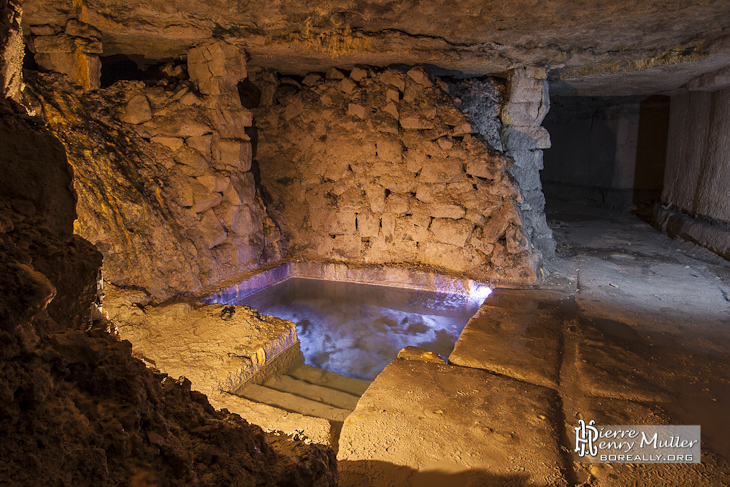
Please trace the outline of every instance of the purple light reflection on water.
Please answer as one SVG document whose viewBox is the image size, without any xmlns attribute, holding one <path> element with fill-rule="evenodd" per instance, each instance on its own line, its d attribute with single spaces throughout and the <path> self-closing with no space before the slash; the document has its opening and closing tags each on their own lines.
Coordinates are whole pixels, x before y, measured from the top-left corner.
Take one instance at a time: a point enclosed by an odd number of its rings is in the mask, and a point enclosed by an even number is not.
<svg viewBox="0 0 730 487">
<path fill-rule="evenodd" d="M 251 306 L 262 313 L 289 320 L 295 323 L 306 363 L 346 376 L 371 380 L 406 346 L 416 346 L 435 352 L 445 358 L 450 354 L 459 335 L 468 321 L 476 312 L 485 296 L 478 297 L 354 283 L 292 278 L 231 304 Z"/>
</svg>

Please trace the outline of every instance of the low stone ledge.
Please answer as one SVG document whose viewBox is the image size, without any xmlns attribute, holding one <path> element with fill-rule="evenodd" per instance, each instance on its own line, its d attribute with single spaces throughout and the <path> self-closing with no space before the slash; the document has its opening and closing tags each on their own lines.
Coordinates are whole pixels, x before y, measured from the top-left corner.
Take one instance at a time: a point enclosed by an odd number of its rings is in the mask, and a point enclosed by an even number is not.
<svg viewBox="0 0 730 487">
<path fill-rule="evenodd" d="M 353 267 L 345 263 L 309 261 L 295 261 L 282 264 L 253 275 L 235 284 L 208 295 L 200 300 L 208 304 L 221 303 L 234 304 L 251 295 L 293 277 L 302 278 L 368 284 L 471 296 L 479 305 L 491 293 L 491 289 L 487 284 L 467 278 L 443 275 L 435 272 L 406 267 L 386 266 L 363 266 Z"/>
<path fill-rule="evenodd" d="M 560 310 L 566 295 L 537 291 L 498 290 L 485 303 L 466 325 L 449 357 L 449 362 L 460 366 L 482 369 L 534 384 L 557 389 L 561 362 L 560 351 L 562 321 Z"/>
<path fill-rule="evenodd" d="M 260 315 L 254 310 L 246 307 L 227 306 L 220 304 L 193 304 L 185 302 L 157 306 L 136 304 L 134 300 L 112 295 L 107 296 L 104 307 L 109 310 L 109 320 L 119 328 L 120 337 L 132 341 L 134 354 L 171 376 L 176 378 L 182 376 L 191 380 L 194 389 L 209 395 L 234 390 L 249 382 L 260 382 L 277 373 L 303 363 L 295 327 L 291 322 L 272 317 Z"/>
<path fill-rule="evenodd" d="M 654 218 L 659 228 L 672 238 L 680 238 L 707 248 L 725 259 L 730 260 L 730 228 L 723 226 L 706 223 L 673 209 L 658 205 L 654 209 Z"/>
</svg>

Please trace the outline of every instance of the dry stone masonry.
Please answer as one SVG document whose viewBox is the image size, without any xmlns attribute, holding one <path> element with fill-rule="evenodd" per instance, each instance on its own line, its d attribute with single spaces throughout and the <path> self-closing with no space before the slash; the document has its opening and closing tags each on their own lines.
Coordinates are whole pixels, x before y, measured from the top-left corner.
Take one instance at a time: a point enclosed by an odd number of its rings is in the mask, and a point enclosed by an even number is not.
<svg viewBox="0 0 730 487">
<path fill-rule="evenodd" d="M 507 173 L 509 159 L 491 147 L 474 130 L 467 117 L 455 107 L 444 83 L 418 68 L 405 71 L 355 68 L 348 75 L 333 68 L 324 75 L 311 73 L 300 82 L 289 78 L 276 79 L 271 72 L 259 71 L 250 77 L 262 93 L 260 107 L 253 112 L 258 134 L 256 159 L 260 168 L 261 179 L 272 200 L 271 205 L 291 243 L 291 255 L 304 258 L 364 264 L 398 263 L 429 266 L 478 278 L 530 282 L 535 280 L 539 254 L 533 251 L 519 208 L 520 192 Z"/>
<path fill-rule="evenodd" d="M 535 282 L 541 254 L 535 248 L 551 253 L 552 238 L 544 220 L 544 200 L 539 183 L 540 151 L 550 139 L 540 125 L 548 104 L 544 81 L 535 70 L 512 72 L 507 106 L 502 101 L 502 88 L 492 81 L 462 85 L 461 113 L 448 93 L 448 86 L 422 69 L 377 71 L 359 66 L 347 74 L 332 67 L 326 74 L 311 73 L 298 81 L 258 68 L 250 80 L 260 94 L 255 115 L 241 104 L 239 85 L 247 76 L 245 53 L 227 40 L 210 39 L 189 49 L 186 65 L 170 63 L 160 69 L 166 78 L 156 83 L 120 82 L 107 89 L 71 95 L 72 87 L 39 96 L 48 118 L 65 144 L 80 176 L 75 183 L 80 196 L 78 232 L 100 246 L 106 255 L 106 276 L 114 285 L 143 287 L 156 299 L 204 291 L 283 257 L 363 264 L 402 264 L 424 266 L 481 280 Z M 47 70 L 64 73 L 85 91 L 98 87 L 102 35 L 92 26 L 72 17 L 63 30 L 49 25 L 30 26 L 36 61 Z M 81 122 L 91 117 L 100 122 L 99 130 Z M 90 147 L 110 147 L 109 153 L 95 154 Z M 119 136 L 125 140 L 125 150 L 117 151 Z M 112 172 L 102 169 L 109 164 L 124 169 Z M 252 167 L 253 150 L 257 151 L 256 164 Z"/>
<path fill-rule="evenodd" d="M 244 53 L 226 42 L 216 41 L 192 48 L 188 63 L 193 82 L 186 79 L 185 66 L 169 65 L 162 69 L 171 75 L 155 85 L 148 85 L 143 82 L 119 82 L 108 89 L 74 94 L 71 86 L 57 82 L 54 88 L 38 88 L 47 118 L 56 133 L 67 146 L 70 161 L 76 170 L 75 187 L 79 195 L 77 232 L 95 243 L 105 253 L 105 278 L 115 284 L 145 289 L 156 301 L 181 293 L 194 293 L 281 257 L 278 228 L 267 215 L 251 172 L 251 144 L 246 130 L 252 123 L 251 112 L 241 106 L 235 85 L 246 76 Z"/>
</svg>

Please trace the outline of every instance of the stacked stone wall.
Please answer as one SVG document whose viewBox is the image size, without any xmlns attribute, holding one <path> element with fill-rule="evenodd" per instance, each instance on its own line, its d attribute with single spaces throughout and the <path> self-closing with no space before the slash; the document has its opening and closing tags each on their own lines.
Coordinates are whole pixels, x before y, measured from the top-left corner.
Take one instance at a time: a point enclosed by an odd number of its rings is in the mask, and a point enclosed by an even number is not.
<svg viewBox="0 0 730 487">
<path fill-rule="evenodd" d="M 192 81 L 186 76 L 186 66 L 170 64 L 161 70 L 168 75 L 158 83 L 121 81 L 107 89 L 82 93 L 53 75 L 46 75 L 34 85 L 40 95 L 45 115 L 57 136 L 65 143 L 75 173 L 74 186 L 79 196 L 76 232 L 98 246 L 105 255 L 105 279 L 113 284 L 144 289 L 155 300 L 212 289 L 243 274 L 282 257 L 278 228 L 268 216 L 251 171 L 251 144 L 246 130 L 252 123 L 251 112 L 241 106 L 236 85 L 246 76 L 245 54 L 225 41 L 212 41 L 191 50 L 187 65 Z"/>
<path fill-rule="evenodd" d="M 262 183 L 270 195 L 272 208 L 290 241 L 292 257 L 363 264 L 395 264 L 424 265 L 477 278 L 527 282 L 535 281 L 538 258 L 523 227 L 520 191 L 506 170 L 510 159 L 490 147 L 453 103 L 445 84 L 417 67 L 407 72 L 389 69 L 382 72 L 357 67 L 348 74 L 332 69 L 326 75 L 310 74 L 302 80 L 278 79 L 269 72 L 259 72 L 251 77 L 262 93 L 261 106 L 253 112 L 257 130 L 256 158 Z"/>
</svg>

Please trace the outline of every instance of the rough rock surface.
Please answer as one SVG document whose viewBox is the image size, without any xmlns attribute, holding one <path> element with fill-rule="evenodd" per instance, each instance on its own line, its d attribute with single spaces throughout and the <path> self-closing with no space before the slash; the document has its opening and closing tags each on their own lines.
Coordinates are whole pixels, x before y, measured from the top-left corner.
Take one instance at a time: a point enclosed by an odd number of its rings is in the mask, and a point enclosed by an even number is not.
<svg viewBox="0 0 730 487">
<path fill-rule="evenodd" d="M 554 254 L 556 246 L 551 230 L 547 224 L 545 214 L 545 197 L 542 190 L 540 172 L 543 168 L 543 150 L 551 147 L 550 133 L 541 124 L 550 107 L 550 102 L 545 70 L 539 69 L 519 69 L 510 71 L 508 86 L 508 101 L 501 108 L 502 134 L 502 145 L 514 163 L 509 166 L 509 173 L 516 181 L 521 193 L 520 207 L 525 223 L 525 232 L 529 237 L 532 244 L 546 257 L 550 257 Z"/>
<path fill-rule="evenodd" d="M 730 5 L 724 0 L 709 0 L 704 2 L 603 0 L 594 1 L 550 0 L 541 2 L 518 0 L 507 4 L 500 0 L 461 0 L 454 2 L 422 2 L 415 0 L 390 3 L 371 0 L 354 2 L 272 2 L 267 0 L 186 2 L 181 0 L 148 2 L 134 7 L 118 0 L 86 0 L 82 2 L 58 2 L 47 0 L 26 0 L 27 26 L 64 26 L 69 18 L 77 18 L 98 28 L 103 33 L 105 54 L 140 55 L 150 59 L 165 59 L 187 54 L 188 48 L 213 36 L 227 36 L 250 51 L 253 64 L 305 75 L 308 71 L 324 71 L 335 66 L 413 64 L 423 63 L 477 75 L 503 72 L 523 64 L 555 67 L 554 77 L 567 82 L 565 90 L 610 90 L 615 94 L 634 94 L 676 88 L 699 74 L 728 65 L 727 29 L 730 25 Z"/>
<path fill-rule="evenodd" d="M 501 136 L 502 124 L 500 118 L 501 109 L 504 103 L 506 92 L 506 86 L 498 80 L 494 78 L 481 79 L 477 78 L 469 78 L 461 80 L 452 79 L 447 81 L 449 92 L 454 98 L 455 105 L 466 114 L 473 129 L 484 136 L 489 145 L 498 150 L 503 151 Z"/>
<path fill-rule="evenodd" d="M 18 0 L 1 0 L 0 5 L 0 97 L 18 98 L 23 87 L 22 74 L 22 66 L 25 47 L 23 43 L 21 25 L 22 8 Z"/>
<path fill-rule="evenodd" d="M 366 485 L 382 486 L 463 485 L 536 485 L 565 486 L 563 459 L 556 429 L 557 408 L 555 391 L 487 373 L 482 370 L 414 360 L 395 359 L 373 382 L 343 426 L 338 455 L 343 487 Z"/>
<path fill-rule="evenodd" d="M 101 263 L 99 252 L 72 232 L 76 201 L 70 185 L 72 174 L 60 143 L 43 128 L 40 120 L 27 118 L 19 107 L 0 102 L 0 301 L 0 430 L 4 431 L 0 449 L 0 484 L 13 486 L 40 485 L 163 485 L 337 485 L 334 455 L 330 450 L 282 436 L 265 435 L 260 429 L 227 412 L 214 410 L 202 394 L 191 392 L 189 381 L 172 379 L 153 372 L 131 356 L 131 345 L 105 332 L 102 325 L 89 328 L 91 307 L 96 294 L 96 276 Z M 62 297 L 63 309 L 54 309 L 54 303 Z"/>
<path fill-rule="evenodd" d="M 105 255 L 104 278 L 117 285 L 143 289 L 156 301 L 183 293 L 194 293 L 281 257 L 278 229 L 268 217 L 251 172 L 251 149 L 246 130 L 251 123 L 250 111 L 234 104 L 238 97 L 200 95 L 190 81 L 174 79 L 150 87 L 140 82 L 120 82 L 108 89 L 80 93 L 70 84 L 54 75 L 43 75 L 34 83 L 44 114 L 52 129 L 67 148 L 69 161 L 76 171 L 74 186 L 79 195 L 77 233 L 94 243 Z"/>
<path fill-rule="evenodd" d="M 442 83 L 417 67 L 405 72 L 395 70 L 356 72 L 357 82 L 350 76 L 321 78 L 309 75 L 304 86 L 284 77 L 275 92 L 270 72 L 258 72 L 253 79 L 262 94 L 261 107 L 253 111 L 257 129 L 256 156 L 262 181 L 271 199 L 270 210 L 276 214 L 291 245 L 291 254 L 298 257 L 369 264 L 396 263 L 430 266 L 481 280 L 495 279 L 517 282 L 534 282 L 540 253 L 533 251 L 519 210 L 520 192 L 507 173 L 508 158 L 492 148 L 472 128 L 466 116 L 454 106 Z"/>
<path fill-rule="evenodd" d="M 103 51 L 101 40 L 101 33 L 95 28 L 77 19 L 73 18 L 67 21 L 63 29 L 58 29 L 48 26 L 36 28 L 29 47 L 35 55 L 34 59 L 41 68 L 65 74 L 73 81 L 86 90 L 100 87 L 101 67 L 101 61 L 99 56 Z"/>
<path fill-rule="evenodd" d="M 7 300 L 0 309 L 3 325 L 13 327 L 43 309 L 48 316 L 38 324 L 44 332 L 59 331 L 64 327 L 83 328 L 91 318 L 92 304 L 96 297 L 96 278 L 102 257 L 88 242 L 72 234 L 72 223 L 75 217 L 75 195 L 69 190 L 72 180 L 71 168 L 66 164 L 63 148 L 59 142 L 40 128 L 40 120 L 27 118 L 20 107 L 3 100 L 1 105 L 0 144 L 0 168 L 1 222 L 0 235 L 3 247 L 3 299 Z"/>
<path fill-rule="evenodd" d="M 251 308 L 235 306 L 192 304 L 185 302 L 156 306 L 140 304 L 133 296 L 115 291 L 107 295 L 105 303 L 110 304 L 109 319 L 118 329 L 120 337 L 127 339 L 135 345 L 134 355 L 175 377 L 184 376 L 192 382 L 193 389 L 210 396 L 221 391 L 232 392 L 255 377 L 258 384 L 280 369 L 290 368 L 303 360 L 293 323 L 269 316 L 262 316 Z"/>
</svg>

